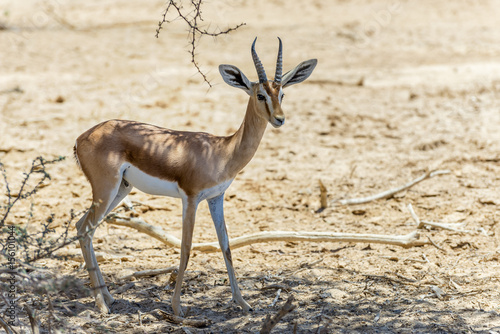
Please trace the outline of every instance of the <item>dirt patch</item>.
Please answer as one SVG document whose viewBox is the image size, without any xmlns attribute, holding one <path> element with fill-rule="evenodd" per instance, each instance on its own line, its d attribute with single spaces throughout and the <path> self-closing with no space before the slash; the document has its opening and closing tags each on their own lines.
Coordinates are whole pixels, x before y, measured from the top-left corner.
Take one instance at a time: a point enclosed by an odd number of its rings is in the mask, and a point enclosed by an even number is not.
<svg viewBox="0 0 500 334">
<path fill-rule="evenodd" d="M 44 3 L 35 1 L 8 1 L 0 18 L 0 159 L 5 165 L 14 189 L 35 157 L 71 156 L 75 137 L 100 121 L 116 118 L 137 120 L 180 130 L 205 131 L 224 136 L 236 130 L 243 118 L 247 96 L 223 83 L 216 70 L 219 63 L 235 64 L 252 79 L 256 78 L 250 55 L 250 43 L 259 35 L 258 52 L 269 74 L 273 72 L 279 35 L 284 43 L 284 71 L 307 59 L 318 58 L 319 64 L 309 81 L 288 89 L 283 105 L 288 123 L 279 130 L 268 128 L 256 155 L 227 191 L 225 209 L 229 235 L 234 237 L 261 231 L 283 230 L 391 234 L 407 234 L 417 228 L 406 207 L 410 203 L 421 220 L 464 224 L 465 233 L 431 228 L 420 231 L 422 240 L 429 238 L 436 244 L 407 249 L 384 245 L 283 242 L 258 244 L 235 250 L 232 254 L 240 286 L 254 313 L 246 314 L 229 302 L 231 296 L 222 255 L 192 252 L 181 300 L 191 319 L 208 319 L 212 324 L 200 329 L 166 322 L 158 311 L 172 312 L 170 274 L 121 282 L 118 277 L 140 270 L 168 267 L 179 263 L 178 251 L 131 229 L 106 225 L 99 229 L 94 240 L 96 251 L 107 254 L 100 266 L 116 300 L 109 315 L 98 314 L 93 299 L 79 290 L 53 299 L 59 320 L 76 333 L 154 333 L 169 332 L 220 333 L 259 332 L 266 315 L 274 315 L 292 294 L 298 306 L 277 325 L 276 332 L 324 333 L 500 333 L 499 300 L 499 258 L 500 116 L 500 33 L 497 28 L 500 7 L 491 2 L 379 1 L 313 1 L 305 5 L 260 0 L 252 2 L 228 1 L 206 2 L 205 19 L 224 26 L 247 22 L 245 27 L 215 41 L 204 37 L 199 44 L 199 62 L 215 86 L 209 90 L 190 63 L 185 30 L 181 24 L 170 24 L 154 39 L 156 25 L 164 6 L 162 1 L 63 2 L 48 13 Z M 28 223 L 33 230 L 53 212 L 57 221 L 68 220 L 71 208 L 81 213 L 91 202 L 90 187 L 71 157 L 49 168 L 53 179 L 33 198 L 31 219 L 28 208 L 16 211 L 9 223 Z M 328 191 L 329 200 L 364 196 L 401 185 L 433 168 L 448 169 L 452 172 L 426 181 L 393 198 L 353 207 L 330 207 L 320 212 L 320 178 Z M 131 199 L 157 208 L 141 212 L 142 218 L 179 237 L 181 224 L 180 201 L 132 192 Z M 61 275 L 74 276 L 86 285 L 89 277 L 78 260 L 48 261 L 39 264 Z M 205 203 L 198 210 L 194 242 L 216 241 L 216 235 Z M 47 330 L 48 310 L 39 308 L 43 329 Z M 19 303 L 28 302 L 30 297 L 21 293 Z M 74 244 L 67 251 L 79 251 Z"/>
</svg>

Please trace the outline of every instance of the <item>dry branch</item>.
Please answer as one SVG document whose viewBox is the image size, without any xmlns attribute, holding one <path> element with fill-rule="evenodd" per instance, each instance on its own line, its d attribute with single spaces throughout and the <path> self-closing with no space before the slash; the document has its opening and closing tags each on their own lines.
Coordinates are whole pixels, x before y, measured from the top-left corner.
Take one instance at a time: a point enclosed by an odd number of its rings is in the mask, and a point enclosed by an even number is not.
<svg viewBox="0 0 500 334">
<path fill-rule="evenodd" d="M 288 292 L 292 289 L 290 287 L 284 284 L 270 284 L 272 285 L 262 287 L 261 290 L 267 290 L 272 289 L 283 290 L 287 292 Z"/>
<path fill-rule="evenodd" d="M 416 223 L 416 224 L 418 227 L 416 228 L 420 228 L 421 223 L 419 218 L 417 214 L 415 212 L 411 204 L 407 204 L 409 205 L 407 207 L 412 217 Z"/>
<path fill-rule="evenodd" d="M 423 245 L 429 243 L 424 241 L 418 241 L 419 236 L 417 231 L 404 235 L 387 235 L 325 232 L 305 232 L 283 231 L 266 231 L 250 235 L 234 238 L 230 240 L 230 247 L 233 249 L 256 243 L 282 241 L 335 242 L 375 243 L 394 245 L 406 248 Z M 110 224 L 131 227 L 152 237 L 170 246 L 180 248 L 181 243 L 180 239 L 166 233 L 163 229 L 149 224 L 140 218 L 118 217 L 120 216 L 112 215 L 106 218 L 106 222 Z M 193 243 L 192 249 L 208 253 L 220 251 L 220 247 L 218 242 L 212 242 L 210 243 Z"/>
<path fill-rule="evenodd" d="M 108 223 L 114 225 L 124 226 L 133 228 L 154 238 L 172 247 L 181 248 L 181 240 L 167 233 L 159 227 L 151 225 L 146 222 L 141 218 L 129 217 L 122 217 L 117 215 L 111 214 L 106 217 L 105 220 Z"/>
<path fill-rule="evenodd" d="M 27 312 L 31 326 L 32 334 L 40 334 L 39 321 L 37 320 L 35 312 L 27 305 L 24 306 L 26 307 L 24 307 Z"/>
<path fill-rule="evenodd" d="M 278 289 L 276 295 L 276 296 L 273 301 L 269 307 L 271 308 L 275 306 L 278 301 L 279 298 L 282 290 L 280 289 Z"/>
<path fill-rule="evenodd" d="M 209 31 L 208 29 L 202 27 L 203 18 L 202 15 L 202 10 L 203 0 L 191 0 L 191 5 L 184 8 L 181 1 L 169 0 L 167 6 L 162 15 L 161 21 L 159 21 L 155 36 L 158 38 L 164 23 L 169 23 L 173 22 L 167 19 L 167 14 L 172 11 L 177 13 L 177 17 L 187 25 L 189 38 L 191 61 L 193 65 L 206 83 L 211 87 L 212 86 L 206 75 L 201 69 L 196 59 L 196 53 L 197 41 L 203 36 L 217 37 L 221 35 L 228 34 L 246 24 L 242 23 L 224 30 L 217 28 Z"/>
<path fill-rule="evenodd" d="M 154 310 L 159 313 L 162 318 L 171 323 L 178 324 L 179 324 L 192 327 L 201 328 L 209 326 L 211 323 L 210 319 L 197 320 L 195 319 L 188 319 L 168 313 L 162 310 L 158 309 Z"/>
<path fill-rule="evenodd" d="M 123 276 L 118 279 L 121 280 L 126 280 L 134 277 L 135 278 L 150 276 L 154 276 L 163 274 L 170 273 L 177 270 L 179 268 L 175 266 L 172 267 L 149 270 L 139 271 L 132 274 Z"/>
<path fill-rule="evenodd" d="M 134 287 L 135 285 L 135 283 L 127 283 L 117 289 L 113 291 L 113 294 L 121 294 Z M 109 320 L 110 319 L 106 320 L 109 321 Z M 121 277 L 120 279 L 122 279 Z"/>
<path fill-rule="evenodd" d="M 463 223 L 442 223 L 427 221 L 421 221 L 417 228 L 421 229 L 427 226 L 430 226 L 435 228 L 439 228 L 451 231 L 465 233 L 471 233 L 471 231 L 462 229 L 466 224 L 465 222 Z"/>
<path fill-rule="evenodd" d="M 466 224 L 465 222 L 461 223 L 440 223 L 428 221 L 421 221 L 413 209 L 412 205 L 410 204 L 409 203 L 407 207 L 412 217 L 416 223 L 417 225 L 417 229 L 422 229 L 428 226 L 439 228 L 456 232 L 470 233 L 472 231 L 462 229 Z M 438 248 L 442 249 L 436 245 L 431 241 L 432 244 Z"/>
<path fill-rule="evenodd" d="M 279 311 L 271 318 L 270 315 L 267 316 L 262 328 L 260 332 L 260 334 L 267 334 L 271 332 L 271 331 L 282 318 L 296 308 L 296 305 L 293 305 L 294 297 L 290 296 L 287 301 Z"/>
<path fill-rule="evenodd" d="M 96 260 L 100 262 L 115 260 L 122 261 L 132 261 L 133 257 L 125 255 L 116 255 L 110 254 L 103 252 L 95 252 Z M 81 250 L 77 249 L 65 249 L 61 250 L 54 254 L 60 257 L 71 259 L 75 261 L 82 262 L 83 258 Z"/>
<path fill-rule="evenodd" d="M 0 326 L 4 328 L 6 334 L 13 334 L 13 332 L 10 328 L 8 324 L 0 317 Z"/>
<path fill-rule="evenodd" d="M 2 94 L 17 93 L 21 93 L 25 92 L 18 86 L 15 86 L 15 87 L 8 89 L 0 90 L 0 95 Z"/>
<path fill-rule="evenodd" d="M 319 209 L 324 209 L 328 207 L 327 194 L 327 189 L 323 182 L 320 180 L 318 180 L 319 185 L 320 189 L 320 198 L 321 208 Z"/>
<path fill-rule="evenodd" d="M 346 199 L 340 200 L 335 200 L 331 203 L 334 205 L 353 205 L 364 204 L 373 201 L 381 199 L 389 198 L 402 191 L 406 190 L 423 181 L 438 175 L 448 174 L 451 172 L 448 170 L 435 170 L 427 172 L 421 176 L 413 180 L 402 186 L 391 189 L 371 196 L 359 198 Z"/>
<path fill-rule="evenodd" d="M 138 310 L 138 316 L 139 326 L 142 326 L 142 314 L 140 310 Z"/>
<path fill-rule="evenodd" d="M 446 251 L 441 247 L 436 244 L 428 235 L 427 238 L 432 245 L 438 249 L 444 252 Z"/>
</svg>

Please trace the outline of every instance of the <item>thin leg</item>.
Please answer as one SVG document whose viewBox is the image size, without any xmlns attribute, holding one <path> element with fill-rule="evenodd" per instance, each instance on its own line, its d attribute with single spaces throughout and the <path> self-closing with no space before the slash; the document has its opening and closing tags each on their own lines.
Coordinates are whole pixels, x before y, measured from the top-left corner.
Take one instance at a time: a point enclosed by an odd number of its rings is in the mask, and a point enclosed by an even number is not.
<svg viewBox="0 0 500 334">
<path fill-rule="evenodd" d="M 89 275 L 92 287 L 92 291 L 96 301 L 96 305 L 102 313 L 109 313 L 106 298 L 111 305 L 113 301 L 106 287 L 96 259 L 93 247 L 92 240 L 95 231 L 96 223 L 94 223 L 96 215 L 97 206 L 93 204 L 87 212 L 76 225 L 78 232 L 79 240 L 82 252 Z"/>
<path fill-rule="evenodd" d="M 118 192 L 116 196 L 108 208 L 108 209 L 104 215 L 103 218 L 107 216 L 113 209 L 117 207 L 126 196 L 130 193 L 133 188 L 126 180 L 122 179 Z"/>
<path fill-rule="evenodd" d="M 224 216 L 223 207 L 224 193 L 214 198 L 207 200 L 212 218 L 215 226 L 219 242 L 223 255 L 229 277 L 233 300 L 237 302 L 244 311 L 251 311 L 251 307 L 243 298 L 239 289 L 233 266 L 231 254 Z"/>
<path fill-rule="evenodd" d="M 180 297 L 183 278 L 189 259 L 192 242 L 193 231 L 195 222 L 195 217 L 198 203 L 194 197 L 190 197 L 186 198 L 183 198 L 183 222 L 182 229 L 181 250 L 180 263 L 175 287 L 172 299 L 172 307 L 175 315 L 182 316 L 184 315 L 180 306 Z"/>
<path fill-rule="evenodd" d="M 121 184 L 116 192 L 112 192 L 110 198 L 114 198 L 112 201 L 96 203 L 94 202 L 91 207 L 84 216 L 80 219 L 76 225 L 82 252 L 90 278 L 97 306 L 102 313 L 109 313 L 109 307 L 113 304 L 114 300 L 107 288 L 98 264 L 94 251 L 92 241 L 93 236 L 98 223 L 129 193 L 132 187 L 122 180 Z"/>
<path fill-rule="evenodd" d="M 104 214 L 101 218 L 102 219 L 104 218 L 129 194 L 133 187 L 126 181 L 123 178 L 117 193 L 115 197 Z M 98 269 L 99 285 L 101 288 L 101 292 L 107 305 L 110 306 L 114 303 L 114 299 L 108 290 L 97 263 L 93 248 L 92 253 L 93 260 L 97 266 Z"/>
</svg>

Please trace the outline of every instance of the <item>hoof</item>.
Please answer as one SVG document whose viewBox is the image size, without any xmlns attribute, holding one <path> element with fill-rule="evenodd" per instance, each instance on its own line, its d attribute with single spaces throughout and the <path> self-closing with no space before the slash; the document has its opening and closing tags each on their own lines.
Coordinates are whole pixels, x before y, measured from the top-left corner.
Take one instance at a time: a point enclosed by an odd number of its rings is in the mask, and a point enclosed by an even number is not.
<svg viewBox="0 0 500 334">
<path fill-rule="evenodd" d="M 180 317 L 184 317 L 184 312 L 182 310 L 182 306 L 181 308 L 180 303 L 174 303 L 172 300 L 172 307 L 174 314 L 175 315 Z"/>
<path fill-rule="evenodd" d="M 249 304 L 243 299 L 242 298 L 238 300 L 236 300 L 236 301 L 238 305 L 242 308 L 244 312 L 253 312 L 253 310 Z"/>
<path fill-rule="evenodd" d="M 95 301 L 96 299 L 96 305 L 98 309 L 99 309 L 101 313 L 106 314 L 110 313 L 110 310 L 104 299 L 102 295 L 97 295 Z"/>
<path fill-rule="evenodd" d="M 97 306 L 101 313 L 104 314 L 110 314 L 110 309 L 106 306 L 108 305 L 99 305 Z"/>
<path fill-rule="evenodd" d="M 173 309 L 174 313 L 174 315 L 181 317 L 184 317 L 184 312 L 183 312 L 181 307 L 177 308 L 179 309 Z"/>
<path fill-rule="evenodd" d="M 108 306 L 112 306 L 115 302 L 115 300 L 110 293 L 106 291 L 106 293 L 104 293 L 104 298 L 105 302 Z"/>
<path fill-rule="evenodd" d="M 228 308 L 232 305 L 235 304 L 241 307 L 244 312 L 253 312 L 253 310 L 249 304 L 242 298 L 237 299 L 233 298 L 232 298 L 227 305 L 222 308 L 226 309 Z"/>
</svg>

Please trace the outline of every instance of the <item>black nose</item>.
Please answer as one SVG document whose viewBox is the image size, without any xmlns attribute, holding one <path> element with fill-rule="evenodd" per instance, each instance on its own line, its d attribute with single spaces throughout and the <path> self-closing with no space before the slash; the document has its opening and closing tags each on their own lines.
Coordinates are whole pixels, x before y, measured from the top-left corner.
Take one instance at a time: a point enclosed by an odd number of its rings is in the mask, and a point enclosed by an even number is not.
<svg viewBox="0 0 500 334">
<path fill-rule="evenodd" d="M 280 118 L 276 117 L 275 118 L 277 125 L 282 126 L 285 122 L 285 118 L 279 117 Z"/>
</svg>

